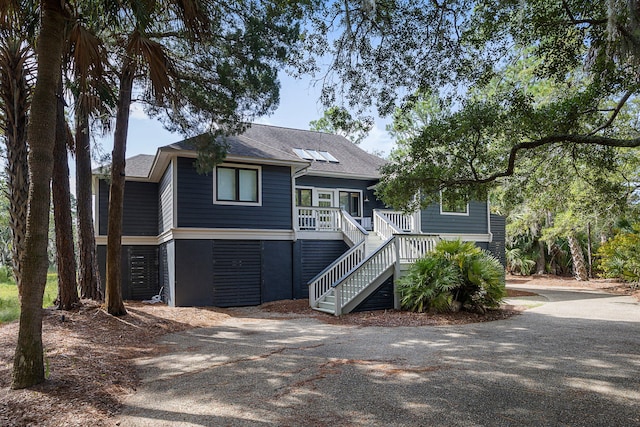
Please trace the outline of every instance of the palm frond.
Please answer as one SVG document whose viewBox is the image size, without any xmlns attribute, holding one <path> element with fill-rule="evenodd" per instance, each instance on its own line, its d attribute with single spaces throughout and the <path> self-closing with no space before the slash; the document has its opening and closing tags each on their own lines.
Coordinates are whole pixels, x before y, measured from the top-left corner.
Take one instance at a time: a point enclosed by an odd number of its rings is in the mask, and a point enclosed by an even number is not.
<svg viewBox="0 0 640 427">
<path fill-rule="evenodd" d="M 151 84 L 154 97 L 158 100 L 164 100 L 170 94 L 172 87 L 172 78 L 174 75 L 174 68 L 170 59 L 161 44 L 146 37 L 140 31 L 136 30 L 131 35 L 129 42 L 126 48 L 127 54 L 131 57 L 144 62 L 147 67 L 149 79 Z"/>
</svg>

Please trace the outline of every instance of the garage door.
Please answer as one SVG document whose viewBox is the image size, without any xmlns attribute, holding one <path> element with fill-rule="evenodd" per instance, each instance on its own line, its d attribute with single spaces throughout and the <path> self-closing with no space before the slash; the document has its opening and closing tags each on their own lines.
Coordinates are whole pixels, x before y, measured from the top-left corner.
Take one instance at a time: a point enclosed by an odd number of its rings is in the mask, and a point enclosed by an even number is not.
<svg viewBox="0 0 640 427">
<path fill-rule="evenodd" d="M 213 305 L 221 307 L 259 305 L 261 301 L 261 241 L 214 241 L 213 246 Z"/>
</svg>

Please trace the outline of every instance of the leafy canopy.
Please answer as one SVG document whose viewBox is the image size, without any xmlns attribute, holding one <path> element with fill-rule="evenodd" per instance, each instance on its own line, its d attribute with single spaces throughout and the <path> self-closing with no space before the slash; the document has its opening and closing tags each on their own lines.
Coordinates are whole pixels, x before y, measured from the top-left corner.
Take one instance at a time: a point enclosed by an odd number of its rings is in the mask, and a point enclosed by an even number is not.
<svg viewBox="0 0 640 427">
<path fill-rule="evenodd" d="M 480 197 L 498 181 L 521 172 L 518 167 L 525 162 L 544 164 L 552 156 L 585 161 L 605 167 L 616 163 L 621 148 L 638 147 L 640 143 L 635 108 L 639 88 L 640 30 L 640 9 L 635 2 L 612 0 L 606 2 L 513 0 L 456 0 L 437 2 L 412 0 L 407 2 L 330 2 L 321 7 L 325 13 L 314 21 L 317 33 L 336 35 L 334 41 L 309 39 L 316 53 L 333 57 L 323 98 L 329 106 L 342 96 L 351 105 L 376 106 L 381 114 L 391 114 L 397 106 L 407 113 L 427 93 L 447 108 L 414 130 L 385 170 L 381 193 L 396 207 L 415 208 L 413 197 L 420 189 L 424 203 L 432 202 L 442 188 L 459 189 L 472 197 Z M 524 65 L 515 73 L 512 68 L 519 63 Z"/>
<path fill-rule="evenodd" d="M 345 107 L 333 106 L 326 110 L 321 118 L 317 120 L 312 120 L 309 124 L 311 130 L 325 132 L 343 136 L 355 144 L 359 144 L 368 134 L 373 125 L 373 121 L 372 117 L 354 118 Z"/>
</svg>

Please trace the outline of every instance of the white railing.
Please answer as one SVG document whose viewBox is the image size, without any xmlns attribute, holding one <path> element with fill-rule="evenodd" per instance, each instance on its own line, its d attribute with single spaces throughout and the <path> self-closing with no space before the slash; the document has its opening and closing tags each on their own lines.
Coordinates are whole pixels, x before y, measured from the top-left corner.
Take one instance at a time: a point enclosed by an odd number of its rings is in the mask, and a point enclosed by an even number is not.
<svg viewBox="0 0 640 427">
<path fill-rule="evenodd" d="M 400 211 L 383 210 L 379 212 L 381 213 L 393 224 L 403 233 L 420 233 L 419 212 L 408 215 Z"/>
<path fill-rule="evenodd" d="M 399 234 L 403 232 L 386 216 L 386 212 L 378 210 L 374 210 L 373 213 L 374 226 L 374 230 L 383 240 L 387 240 L 391 238 L 394 234 Z"/>
<path fill-rule="evenodd" d="M 393 267 L 399 266 L 399 263 L 414 262 L 421 258 L 434 249 L 439 237 L 434 235 L 417 235 L 401 234 L 395 236 L 364 260 L 355 268 L 333 285 L 335 292 L 335 302 L 334 313 L 338 315 L 342 314 L 344 307 L 348 304 L 372 283 Z"/>
<path fill-rule="evenodd" d="M 340 231 L 341 225 L 341 213 L 339 208 L 319 207 L 297 207 L 297 229 L 301 231 Z"/>
<path fill-rule="evenodd" d="M 364 257 L 365 249 L 364 240 L 357 245 L 354 246 L 342 256 L 336 260 L 310 281 L 308 282 L 309 292 L 309 302 L 311 307 L 316 307 L 319 300 L 332 289 L 332 285 L 337 282 L 355 268 L 361 262 Z"/>
<path fill-rule="evenodd" d="M 436 235 L 403 234 L 396 236 L 398 251 L 398 261 L 401 263 L 412 263 L 425 256 L 429 252 L 433 251 L 437 242 L 441 239 Z"/>
<path fill-rule="evenodd" d="M 339 282 L 335 286 L 335 309 L 334 313 L 338 315 L 342 314 L 342 309 L 352 300 L 357 296 L 369 285 L 395 264 L 396 260 L 395 239 L 391 239 L 372 254 L 362 263 Z"/>
<path fill-rule="evenodd" d="M 341 229 L 342 233 L 346 236 L 349 241 L 350 246 L 358 244 L 365 240 L 368 233 L 347 211 L 341 209 Z"/>
</svg>

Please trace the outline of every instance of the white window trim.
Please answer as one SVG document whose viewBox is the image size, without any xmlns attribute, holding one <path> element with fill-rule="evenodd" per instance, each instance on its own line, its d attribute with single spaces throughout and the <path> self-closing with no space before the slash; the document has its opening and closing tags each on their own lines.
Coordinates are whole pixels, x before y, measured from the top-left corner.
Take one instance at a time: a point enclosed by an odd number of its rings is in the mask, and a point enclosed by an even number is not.
<svg viewBox="0 0 640 427">
<path fill-rule="evenodd" d="M 334 188 L 327 188 L 313 187 L 312 196 L 312 205 L 315 207 L 319 207 L 319 192 L 332 193 L 332 206 L 330 207 L 337 207 L 338 202 L 336 198 L 336 189 Z"/>
<path fill-rule="evenodd" d="M 455 212 L 443 211 L 442 196 L 442 191 L 440 191 L 440 200 L 439 205 L 440 215 L 462 216 L 469 216 L 470 209 L 469 208 L 469 202 L 467 202 L 466 207 L 466 212 Z"/>
<path fill-rule="evenodd" d="M 213 173 L 213 204 L 220 205 L 250 206 L 262 206 L 262 170 L 261 166 L 257 165 L 230 163 L 223 163 L 215 166 Z M 217 167 L 235 168 L 238 169 L 252 169 L 257 171 L 257 202 L 229 201 L 217 199 Z"/>
<path fill-rule="evenodd" d="M 363 191 L 359 189 L 339 188 L 337 190 L 338 195 L 337 200 L 337 206 L 340 207 L 340 192 L 358 193 L 360 194 L 359 203 L 360 216 L 352 217 L 358 219 L 362 219 L 364 216 L 364 207 L 363 203 L 364 203 Z"/>
<path fill-rule="evenodd" d="M 299 206 L 295 204 L 297 190 L 311 190 L 311 200 L 312 208 L 314 205 L 314 189 L 316 188 L 309 186 L 303 186 L 295 185 L 294 190 L 293 199 L 294 207 L 308 207 L 306 206 Z"/>
</svg>

